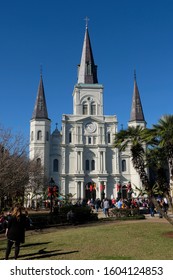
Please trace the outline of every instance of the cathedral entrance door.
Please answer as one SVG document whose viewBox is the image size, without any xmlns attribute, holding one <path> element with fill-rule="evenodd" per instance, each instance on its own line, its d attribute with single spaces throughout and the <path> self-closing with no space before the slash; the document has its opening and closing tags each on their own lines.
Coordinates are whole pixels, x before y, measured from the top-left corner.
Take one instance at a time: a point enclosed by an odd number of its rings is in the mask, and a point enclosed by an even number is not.
<svg viewBox="0 0 173 280">
<path fill-rule="evenodd" d="M 94 201 L 96 198 L 96 189 L 95 184 L 94 182 L 90 182 L 86 184 L 85 187 L 85 196 L 87 200 L 92 198 Z"/>
<path fill-rule="evenodd" d="M 122 198 L 125 199 L 127 198 L 127 190 L 126 185 L 123 185 L 122 188 Z"/>
</svg>

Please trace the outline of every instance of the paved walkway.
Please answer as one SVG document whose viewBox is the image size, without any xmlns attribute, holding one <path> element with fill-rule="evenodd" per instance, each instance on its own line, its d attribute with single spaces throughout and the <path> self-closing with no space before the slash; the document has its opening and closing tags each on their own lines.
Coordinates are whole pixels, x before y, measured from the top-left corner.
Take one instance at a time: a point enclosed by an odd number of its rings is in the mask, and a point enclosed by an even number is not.
<svg viewBox="0 0 173 280">
<path fill-rule="evenodd" d="M 133 220 L 136 221 L 144 221 L 153 222 L 168 223 L 168 222 L 165 218 L 161 218 L 160 219 L 159 214 L 155 214 L 153 218 L 150 214 L 145 214 L 145 219 L 141 220 Z M 106 218 L 104 214 L 102 209 L 99 209 L 98 214 L 98 218 L 103 218 L 107 219 Z M 170 213 L 169 215 L 173 220 L 173 214 Z M 132 222 L 132 220 L 129 221 Z"/>
</svg>

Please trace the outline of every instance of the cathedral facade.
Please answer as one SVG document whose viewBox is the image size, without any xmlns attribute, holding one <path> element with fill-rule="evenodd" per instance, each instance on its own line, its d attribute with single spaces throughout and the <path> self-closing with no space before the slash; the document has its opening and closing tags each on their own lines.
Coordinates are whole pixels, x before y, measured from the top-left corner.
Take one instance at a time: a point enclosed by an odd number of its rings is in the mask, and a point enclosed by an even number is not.
<svg viewBox="0 0 173 280">
<path fill-rule="evenodd" d="M 120 153 L 117 148 L 114 148 L 114 136 L 118 131 L 118 121 L 116 115 L 104 115 L 103 92 L 104 88 L 102 84 L 98 83 L 97 72 L 97 67 L 95 64 L 89 34 L 87 25 L 86 27 L 80 64 L 78 67 L 78 79 L 73 91 L 73 114 L 62 114 L 62 128 L 60 132 L 57 128 L 51 133 L 51 121 L 48 116 L 48 112 L 45 95 L 42 75 L 41 75 L 34 109 L 30 124 L 30 159 L 35 159 L 43 165 L 46 178 L 53 178 L 61 193 L 66 194 L 72 193 L 76 199 L 101 198 L 102 194 L 109 198 L 118 196 L 118 192 L 124 192 L 124 196 L 126 196 L 127 187 L 130 183 L 135 193 L 135 186 L 141 189 L 141 183 L 138 175 L 134 169 L 131 162 L 129 150 Z M 141 125 L 142 127 L 146 126 L 136 79 L 134 77 L 134 89 L 132 99 L 131 116 L 128 125 L 133 126 Z"/>
</svg>

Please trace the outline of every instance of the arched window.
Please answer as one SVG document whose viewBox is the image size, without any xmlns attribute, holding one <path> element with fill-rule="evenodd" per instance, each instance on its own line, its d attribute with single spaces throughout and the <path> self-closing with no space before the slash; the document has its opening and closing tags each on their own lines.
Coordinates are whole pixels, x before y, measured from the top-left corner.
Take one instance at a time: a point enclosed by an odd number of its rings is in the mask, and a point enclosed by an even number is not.
<svg viewBox="0 0 173 280">
<path fill-rule="evenodd" d="M 42 136 L 42 133 L 40 129 L 37 133 L 37 140 L 41 140 Z"/>
<path fill-rule="evenodd" d="M 91 137 L 88 137 L 88 144 L 91 144 Z"/>
<path fill-rule="evenodd" d="M 86 102 L 84 102 L 83 105 L 83 115 L 87 115 L 88 113 L 88 106 Z"/>
<path fill-rule="evenodd" d="M 108 139 L 108 142 L 110 145 L 111 141 L 110 132 L 109 131 L 107 135 Z"/>
<path fill-rule="evenodd" d="M 89 160 L 86 160 L 86 166 L 85 167 L 86 171 L 89 171 Z"/>
<path fill-rule="evenodd" d="M 69 143 L 73 142 L 72 141 L 72 134 L 73 133 L 69 132 Z"/>
<path fill-rule="evenodd" d="M 59 166 L 58 167 L 59 163 L 57 159 L 54 159 L 53 164 L 53 172 L 58 172 Z"/>
<path fill-rule="evenodd" d="M 123 159 L 122 162 L 122 172 L 126 171 L 126 160 Z"/>
<path fill-rule="evenodd" d="M 34 132 L 32 130 L 31 135 L 31 141 L 35 140 L 34 139 Z"/>
<path fill-rule="evenodd" d="M 40 167 L 41 163 L 41 158 L 37 158 L 36 162 L 37 160 L 37 165 L 39 165 Z"/>
<path fill-rule="evenodd" d="M 46 141 L 49 141 L 49 132 L 47 130 L 46 135 Z"/>
<path fill-rule="evenodd" d="M 96 115 L 96 104 L 92 102 L 91 105 L 91 115 Z"/>
<path fill-rule="evenodd" d="M 95 170 L 95 160 L 92 160 L 91 163 L 91 170 Z"/>
</svg>

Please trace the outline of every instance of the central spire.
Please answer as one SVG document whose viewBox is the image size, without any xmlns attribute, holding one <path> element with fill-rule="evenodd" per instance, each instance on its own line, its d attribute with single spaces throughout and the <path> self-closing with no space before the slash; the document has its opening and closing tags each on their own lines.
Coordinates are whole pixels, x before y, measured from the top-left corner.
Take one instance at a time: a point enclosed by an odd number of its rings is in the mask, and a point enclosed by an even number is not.
<svg viewBox="0 0 173 280">
<path fill-rule="evenodd" d="M 131 114 L 130 118 L 130 122 L 135 121 L 141 121 L 145 122 L 145 120 L 143 112 L 142 105 L 139 92 L 136 79 L 136 71 L 134 71 L 134 86 L 132 102 Z"/>
<path fill-rule="evenodd" d="M 98 83 L 97 76 L 97 66 L 95 65 L 92 51 L 89 34 L 88 29 L 88 18 L 86 18 L 86 28 L 85 33 L 83 46 L 81 60 L 78 71 L 78 85 L 79 83 L 90 84 L 94 84 Z"/>
</svg>

